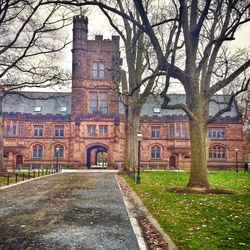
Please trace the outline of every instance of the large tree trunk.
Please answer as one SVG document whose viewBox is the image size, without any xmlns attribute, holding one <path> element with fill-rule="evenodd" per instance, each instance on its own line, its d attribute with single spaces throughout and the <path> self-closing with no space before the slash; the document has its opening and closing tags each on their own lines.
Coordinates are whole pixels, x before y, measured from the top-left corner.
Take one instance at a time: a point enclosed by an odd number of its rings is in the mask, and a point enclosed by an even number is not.
<svg viewBox="0 0 250 250">
<path fill-rule="evenodd" d="M 3 99 L 1 97 L 0 100 L 0 172 L 5 172 L 6 170 L 5 166 L 4 165 L 4 157 L 3 142 L 3 125 L 2 110 L 2 103 Z"/>
<path fill-rule="evenodd" d="M 198 120 L 191 120 L 190 122 L 191 156 L 191 171 L 189 180 L 188 187 L 193 188 L 209 188 L 210 186 L 208 179 L 207 162 L 207 138 L 206 121 L 204 116 L 196 116 Z"/>
<path fill-rule="evenodd" d="M 137 135 L 139 128 L 139 121 L 140 107 L 131 105 L 128 108 L 126 123 L 126 139 L 125 160 L 125 167 L 131 172 L 135 172 L 136 169 L 138 164 L 138 148 Z"/>
</svg>

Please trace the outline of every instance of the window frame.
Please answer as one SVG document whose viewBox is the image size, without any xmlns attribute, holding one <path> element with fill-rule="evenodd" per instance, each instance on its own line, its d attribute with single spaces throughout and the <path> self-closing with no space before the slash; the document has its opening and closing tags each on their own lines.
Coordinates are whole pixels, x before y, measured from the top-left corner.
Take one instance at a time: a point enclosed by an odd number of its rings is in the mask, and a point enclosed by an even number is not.
<svg viewBox="0 0 250 250">
<path fill-rule="evenodd" d="M 35 160 L 36 159 L 42 159 L 43 157 L 43 146 L 39 144 L 35 144 L 34 146 L 33 144 L 32 150 L 33 148 L 32 155 Z"/>
<path fill-rule="evenodd" d="M 11 128 L 10 124 L 6 124 L 5 135 L 6 137 L 10 137 L 11 135 Z"/>
<path fill-rule="evenodd" d="M 227 148 L 224 146 L 216 144 L 217 145 L 212 145 L 209 149 L 208 156 L 208 160 L 216 160 L 223 161 L 227 160 Z M 220 156 L 220 157 L 217 156 L 221 155 Z"/>
<path fill-rule="evenodd" d="M 43 137 L 44 135 L 44 125 L 33 125 L 33 136 L 36 137 Z"/>
<path fill-rule="evenodd" d="M 42 106 L 35 106 L 34 108 L 34 112 L 41 112 L 42 110 Z"/>
<path fill-rule="evenodd" d="M 108 125 L 99 125 L 99 132 L 100 136 L 107 136 L 108 132 Z M 102 128 L 106 128 L 104 130 L 106 129 L 106 131 L 102 131 Z"/>
<path fill-rule="evenodd" d="M 56 144 L 54 147 L 54 157 L 56 160 L 58 156 L 59 159 L 63 159 L 64 157 L 64 146 L 60 144 Z M 59 148 L 59 153 L 57 157 L 57 152 L 56 148 Z"/>
<path fill-rule="evenodd" d="M 89 112 L 92 113 L 96 113 L 98 110 L 98 92 L 94 92 L 93 91 L 89 92 Z"/>
<path fill-rule="evenodd" d="M 161 147 L 157 145 L 153 145 L 152 147 L 151 145 L 151 152 L 150 150 L 151 154 L 151 160 L 160 160 L 161 158 Z"/>
<path fill-rule="evenodd" d="M 57 137 L 64 137 L 65 135 L 65 127 L 66 126 L 57 124 L 55 125 L 54 126 L 54 136 Z"/>
<path fill-rule="evenodd" d="M 23 123 L 19 123 L 18 126 L 18 136 L 24 136 L 25 134 L 25 125 Z"/>
<path fill-rule="evenodd" d="M 96 136 L 96 125 L 87 125 L 87 130 L 88 136 Z M 90 128 L 94 128 L 93 131 L 89 131 L 93 129 Z"/>
<path fill-rule="evenodd" d="M 212 140 L 225 140 L 226 138 L 226 128 L 222 127 L 213 127 L 206 129 L 208 130 L 207 133 L 207 137 Z"/>
<path fill-rule="evenodd" d="M 159 126 L 151 126 L 151 138 L 154 139 L 160 139 L 161 137 L 161 127 Z"/>
<path fill-rule="evenodd" d="M 106 92 L 101 92 L 99 93 L 98 94 L 99 103 L 98 107 L 99 105 L 98 110 L 103 114 L 107 114 L 108 112 L 108 93 Z"/>
</svg>

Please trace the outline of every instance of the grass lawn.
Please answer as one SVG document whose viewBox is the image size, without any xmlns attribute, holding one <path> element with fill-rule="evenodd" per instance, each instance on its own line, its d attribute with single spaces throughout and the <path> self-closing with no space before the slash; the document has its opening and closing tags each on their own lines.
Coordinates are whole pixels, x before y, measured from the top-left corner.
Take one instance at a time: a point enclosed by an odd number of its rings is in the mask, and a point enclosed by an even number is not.
<svg viewBox="0 0 250 250">
<path fill-rule="evenodd" d="M 179 249 L 187 250 L 188 249 L 198 249 L 196 250 L 207 249 L 211 250 L 218 249 L 250 249 L 250 174 L 241 172 L 238 173 L 221 171 L 213 172 L 209 174 L 210 183 L 216 188 L 228 189 L 237 191 L 237 194 L 218 194 L 191 194 L 169 193 L 165 192 L 165 188 L 184 187 L 188 181 L 189 173 L 181 172 L 143 172 L 141 175 L 141 185 L 136 185 L 131 178 L 125 177 L 129 184 L 140 197 L 145 205 L 153 216 L 160 224 L 165 231 L 173 240 Z"/>
</svg>

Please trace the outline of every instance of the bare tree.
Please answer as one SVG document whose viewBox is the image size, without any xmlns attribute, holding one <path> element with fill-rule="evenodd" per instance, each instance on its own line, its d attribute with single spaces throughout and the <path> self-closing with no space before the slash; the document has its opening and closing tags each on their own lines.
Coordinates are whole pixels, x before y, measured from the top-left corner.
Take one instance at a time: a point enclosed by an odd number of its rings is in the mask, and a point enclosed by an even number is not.
<svg viewBox="0 0 250 250">
<path fill-rule="evenodd" d="M 207 133 L 206 128 L 208 123 L 214 121 L 223 113 L 230 110 L 234 97 L 241 92 L 247 90 L 249 83 L 249 79 L 242 82 L 242 86 L 239 91 L 233 93 L 226 108 L 224 108 L 212 117 L 209 117 L 208 112 L 209 104 L 214 95 L 232 82 L 244 72 L 246 72 L 250 65 L 250 60 L 248 59 L 241 63 L 236 64 L 234 68 L 228 68 L 226 63 L 219 66 L 220 57 L 223 57 L 223 46 L 227 44 L 234 39 L 235 32 L 243 25 L 249 21 L 249 10 L 250 6 L 248 2 L 229 0 L 227 1 L 223 0 L 217 1 L 209 0 L 203 1 L 193 0 L 183 1 L 185 0 L 174 1 L 175 6 L 178 6 L 179 12 L 178 30 L 181 32 L 178 38 L 178 43 L 184 41 L 184 62 L 182 68 L 175 60 L 170 63 L 165 57 L 157 36 L 150 22 L 142 2 L 139 0 L 134 2 L 143 21 L 143 25 L 147 31 L 157 55 L 160 69 L 168 72 L 169 77 L 178 79 L 184 87 L 186 94 L 186 104 L 169 105 L 169 100 L 166 95 L 163 108 L 172 109 L 183 109 L 189 118 L 190 122 L 191 146 L 191 172 L 188 186 L 192 188 L 210 188 L 207 173 L 206 147 Z"/>
<path fill-rule="evenodd" d="M 72 20 L 72 12 L 70 8 L 66 8 L 59 4 L 49 4 L 45 1 L 27 0 L 20 1 L 16 0 L 7 0 L 1 1 L 0 8 L 0 31 L 1 35 L 0 40 L 0 171 L 4 171 L 3 158 L 3 135 L 2 112 L 2 102 L 5 95 L 12 93 L 19 93 L 24 88 L 37 87 L 42 88 L 52 86 L 59 84 L 66 84 L 70 78 L 70 74 L 66 72 L 56 63 L 58 59 L 56 53 L 62 50 L 69 43 L 68 38 L 59 34 L 65 27 L 71 24 Z"/>
<path fill-rule="evenodd" d="M 144 34 L 138 26 L 130 22 L 126 18 L 122 17 L 115 24 L 113 14 L 105 10 L 105 8 L 99 7 L 108 19 L 110 24 L 113 28 L 121 37 L 124 47 L 126 66 L 126 70 L 122 70 L 120 73 L 122 85 L 121 87 L 122 91 L 117 88 L 116 89 L 120 95 L 120 98 L 124 105 L 125 111 L 125 131 L 126 135 L 125 158 L 125 168 L 130 171 L 135 171 L 138 161 L 137 135 L 139 127 L 139 122 L 141 109 L 147 98 L 153 89 L 155 79 L 158 74 L 158 70 L 152 65 L 152 61 L 150 55 L 150 47 L 149 40 L 145 38 Z M 140 19 L 136 10 L 129 0 L 127 1 L 117 1 L 113 2 L 114 6 L 122 12 L 124 13 L 128 13 L 128 15 L 139 23 L 140 23 Z M 151 7 L 148 4 L 147 9 Z"/>
</svg>

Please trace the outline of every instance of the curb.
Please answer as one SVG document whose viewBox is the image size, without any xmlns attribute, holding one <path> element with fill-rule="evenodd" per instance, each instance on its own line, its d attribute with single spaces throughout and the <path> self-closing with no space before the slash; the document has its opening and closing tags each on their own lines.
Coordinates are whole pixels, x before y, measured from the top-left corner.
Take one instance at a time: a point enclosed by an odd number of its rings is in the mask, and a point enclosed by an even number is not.
<svg viewBox="0 0 250 250">
<path fill-rule="evenodd" d="M 117 176 L 117 181 L 120 182 L 119 177 L 120 179 L 121 177 L 121 181 L 125 182 L 131 193 L 131 197 L 133 201 L 137 204 L 139 208 L 144 214 L 144 215 L 146 218 L 152 225 L 155 229 L 157 231 L 161 234 L 163 238 L 168 244 L 168 249 L 171 250 L 178 250 L 177 246 L 173 242 L 168 234 L 164 232 L 160 225 L 154 217 L 152 216 L 139 197 L 130 187 L 122 176 L 118 177 Z M 122 196 L 125 196 L 123 190 L 121 190 Z M 118 184 L 119 186 L 120 188 L 120 185 Z M 129 200 L 128 202 L 130 203 Z M 125 204 L 126 206 L 126 203 Z"/>
<path fill-rule="evenodd" d="M 136 214 L 131 211 L 132 210 L 131 206 L 132 206 L 128 199 L 127 198 L 124 194 L 119 182 L 119 176 L 117 175 L 115 175 L 116 181 L 118 186 L 120 190 L 123 201 L 126 208 L 127 213 L 130 220 L 130 222 L 137 240 L 140 250 L 146 250 L 147 248 L 146 243 L 142 234 L 141 229 L 136 218 Z"/>
</svg>

